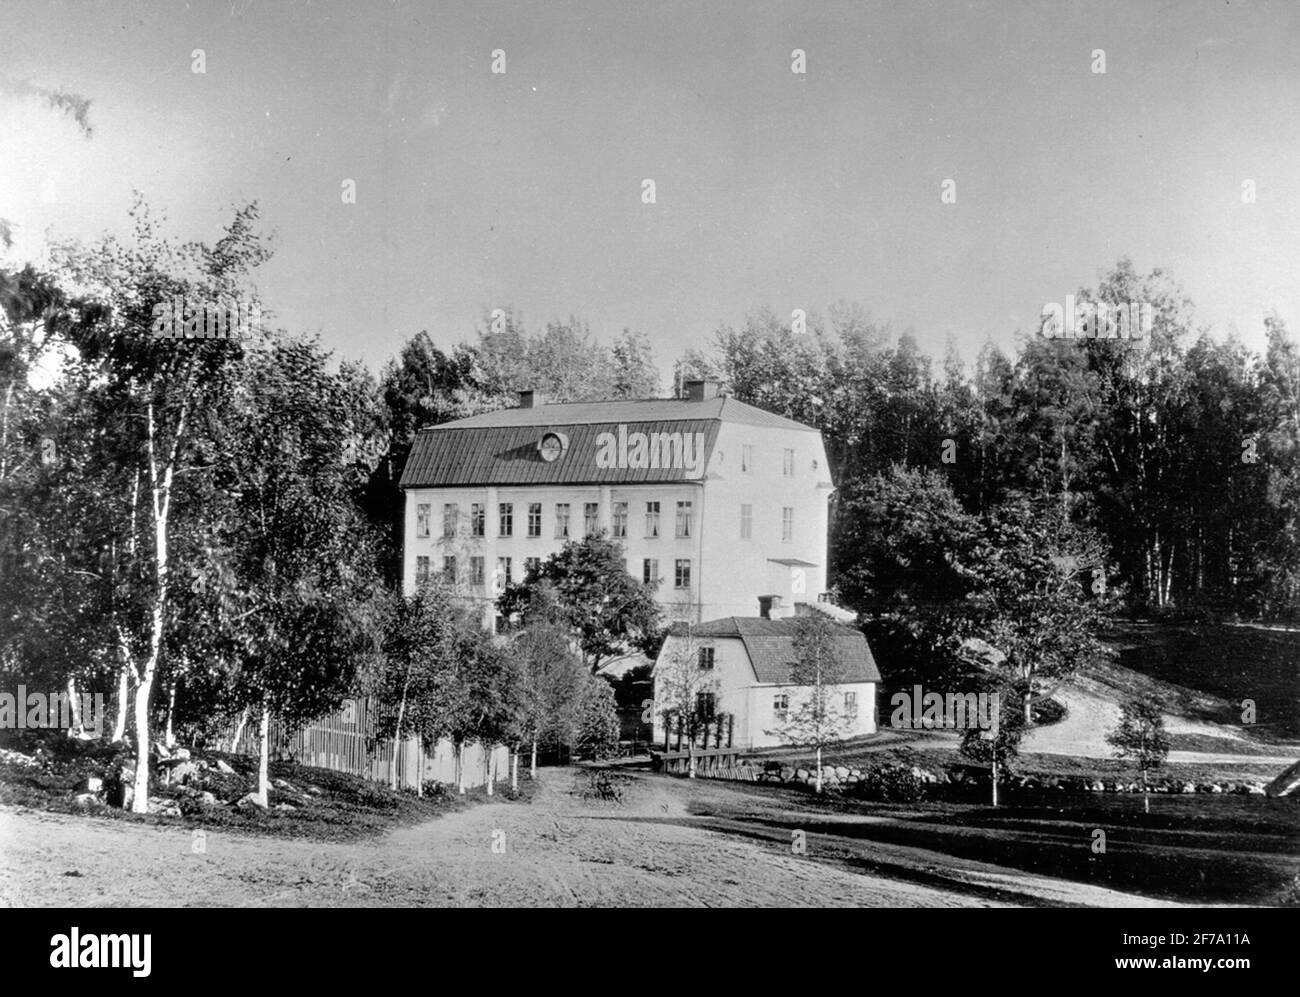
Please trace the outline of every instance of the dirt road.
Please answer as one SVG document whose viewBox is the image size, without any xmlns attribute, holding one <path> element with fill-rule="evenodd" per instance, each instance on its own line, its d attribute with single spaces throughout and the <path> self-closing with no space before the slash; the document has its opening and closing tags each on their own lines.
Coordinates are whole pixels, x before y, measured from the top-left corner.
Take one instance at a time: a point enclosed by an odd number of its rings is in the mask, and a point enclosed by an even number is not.
<svg viewBox="0 0 1300 997">
<path fill-rule="evenodd" d="M 692 800 L 719 791 L 710 785 L 652 777 L 634 779 L 622 804 L 583 800 L 573 792 L 587 777 L 569 769 L 544 770 L 538 794 L 530 804 L 502 802 L 481 805 L 363 843 L 327 843 L 207 834 L 202 854 L 193 851 L 191 829 L 150 827 L 26 811 L 0 810 L 0 902 L 6 905 L 139 906 L 215 905 L 354 906 L 409 905 L 432 906 L 1009 906 L 1020 896 L 1044 902 L 1148 905 L 1150 901 L 1081 884 L 1008 872 L 1016 892 L 977 894 L 852 871 L 794 853 L 785 841 L 718 833 L 701 826 L 709 819 L 691 815 Z M 990 871 L 987 886 L 1001 877 Z"/>
</svg>

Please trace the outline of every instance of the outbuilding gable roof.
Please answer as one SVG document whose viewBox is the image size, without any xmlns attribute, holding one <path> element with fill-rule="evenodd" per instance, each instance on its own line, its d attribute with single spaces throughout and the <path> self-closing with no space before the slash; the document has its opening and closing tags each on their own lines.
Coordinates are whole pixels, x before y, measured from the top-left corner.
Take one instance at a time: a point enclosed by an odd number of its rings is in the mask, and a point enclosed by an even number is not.
<svg viewBox="0 0 1300 997">
<path fill-rule="evenodd" d="M 768 619 L 753 617 L 726 617 L 691 626 L 689 632 L 694 639 L 721 638 L 737 638 L 742 641 L 758 682 L 768 684 L 790 684 L 791 669 L 796 657 L 793 641 L 798 627 L 798 618 Z M 865 635 L 851 628 L 830 624 L 838 657 L 846 665 L 842 683 L 881 682 L 881 677 Z M 689 633 L 685 624 L 675 624 L 670 632 L 672 636 L 683 637 Z"/>
</svg>

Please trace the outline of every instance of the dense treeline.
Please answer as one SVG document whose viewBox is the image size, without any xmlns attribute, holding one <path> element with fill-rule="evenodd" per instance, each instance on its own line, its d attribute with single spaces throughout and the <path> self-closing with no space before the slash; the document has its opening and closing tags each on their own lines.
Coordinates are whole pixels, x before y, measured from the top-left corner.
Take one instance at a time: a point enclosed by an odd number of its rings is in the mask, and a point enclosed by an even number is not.
<svg viewBox="0 0 1300 997">
<path fill-rule="evenodd" d="M 1264 319 L 1267 347 L 1260 357 L 1232 338 L 1220 342 L 1196 327 L 1191 304 L 1160 270 L 1140 278 L 1125 259 L 1081 298 L 1108 302 L 1145 301 L 1153 306 L 1154 324 L 1148 341 L 1052 340 L 1030 336 L 1014 358 L 986 345 L 969 375 L 951 348 L 938 371 L 907 333 L 894 340 L 855 306 L 836 306 L 824 322 L 810 317 L 808 334 L 796 337 L 769 312 L 755 313 L 741 329 L 721 328 L 709 350 L 687 354 L 679 368 L 720 377 L 742 399 L 822 428 L 837 477 L 838 492 L 832 551 L 842 594 L 855 608 L 867 609 L 875 594 L 855 570 L 871 553 L 862 549 L 864 500 L 873 479 L 893 465 L 940 471 L 967 512 L 984 515 L 1017 495 L 1055 503 L 1062 521 L 1091 528 L 1105 538 L 1107 583 L 1123 590 L 1133 610 L 1195 609 L 1292 618 L 1300 609 L 1300 352 L 1276 315 Z"/>
</svg>

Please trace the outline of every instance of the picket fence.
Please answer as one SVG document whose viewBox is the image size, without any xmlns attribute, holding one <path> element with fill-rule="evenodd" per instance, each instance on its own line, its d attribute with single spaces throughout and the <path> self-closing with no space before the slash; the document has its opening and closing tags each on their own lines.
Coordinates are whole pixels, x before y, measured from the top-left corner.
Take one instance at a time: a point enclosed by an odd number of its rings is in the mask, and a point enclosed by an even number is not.
<svg viewBox="0 0 1300 997">
<path fill-rule="evenodd" d="M 297 730 L 288 730 L 273 718 L 269 732 L 269 753 L 271 758 L 355 775 L 378 782 L 389 782 L 393 750 L 391 738 L 374 743 L 375 710 L 368 696 L 347 700 L 341 710 Z M 412 736 L 401 743 L 397 763 L 398 786 L 409 789 L 431 781 L 455 785 L 457 781 L 455 749 L 451 741 L 444 739 L 431 746 Z M 498 744 L 490 752 L 474 743 L 464 748 L 465 786 L 472 788 L 509 779 L 509 749 Z M 251 716 L 233 750 L 243 754 L 257 756 L 260 750 L 257 718 Z"/>
</svg>

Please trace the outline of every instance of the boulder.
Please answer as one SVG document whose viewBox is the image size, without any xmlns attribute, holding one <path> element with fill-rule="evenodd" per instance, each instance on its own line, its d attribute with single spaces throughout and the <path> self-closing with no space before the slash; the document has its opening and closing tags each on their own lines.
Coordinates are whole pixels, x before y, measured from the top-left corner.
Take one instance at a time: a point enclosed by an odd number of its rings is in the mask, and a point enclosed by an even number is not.
<svg viewBox="0 0 1300 997">
<path fill-rule="evenodd" d="M 0 762 L 15 765 L 21 767 L 34 767 L 38 764 L 35 758 L 13 750 L 0 748 Z"/>
<path fill-rule="evenodd" d="M 149 802 L 149 813 L 155 813 L 160 816 L 173 817 L 181 817 L 181 812 L 178 805 L 172 800 L 160 797 L 150 797 Z"/>
<path fill-rule="evenodd" d="M 103 779 L 95 776 L 88 776 L 84 781 L 82 788 L 83 792 L 91 794 L 103 791 Z"/>
<path fill-rule="evenodd" d="M 170 756 L 175 759 L 188 760 L 192 757 L 189 749 L 181 746 L 178 746 L 171 750 Z"/>
<path fill-rule="evenodd" d="M 208 791 L 203 791 L 200 795 L 200 801 L 203 806 L 213 806 L 217 805 L 218 801 L 214 794 Z"/>
<path fill-rule="evenodd" d="M 74 795 L 74 802 L 81 806 L 101 806 L 102 802 L 97 795 L 91 792 L 83 792 Z"/>
<path fill-rule="evenodd" d="M 223 760 L 218 759 L 216 763 L 216 767 L 219 772 L 226 775 L 234 775 L 238 773 L 227 763 Z"/>
<path fill-rule="evenodd" d="M 1264 795 L 1266 791 L 1264 784 L 1260 782 L 1247 783 L 1247 792 L 1252 795 Z"/>
<path fill-rule="evenodd" d="M 198 777 L 201 771 L 200 767 L 191 760 L 168 759 L 164 767 L 166 778 L 169 783 L 185 784 Z"/>
<path fill-rule="evenodd" d="M 1099 780 L 1095 780 L 1087 785 L 1090 792 L 1105 792 L 1105 784 Z"/>
<path fill-rule="evenodd" d="M 294 811 L 298 808 L 291 804 L 282 802 L 274 806 L 275 811 Z"/>
<path fill-rule="evenodd" d="M 265 809 L 266 805 L 262 803 L 255 793 L 250 792 L 238 800 L 235 804 L 236 809 Z"/>
<path fill-rule="evenodd" d="M 799 781 L 806 782 L 811 774 L 809 770 L 805 768 L 797 768 L 794 773 L 794 778 Z"/>
<path fill-rule="evenodd" d="M 834 770 L 835 778 L 842 781 L 847 779 L 850 774 L 849 768 L 844 766 L 836 766 Z"/>
<path fill-rule="evenodd" d="M 1185 794 L 1196 792 L 1196 785 L 1190 782 L 1184 782 L 1181 786 L 1180 791 Z"/>
<path fill-rule="evenodd" d="M 779 770 L 779 777 L 782 782 L 791 781 L 795 778 L 795 769 L 786 765 Z"/>
</svg>

